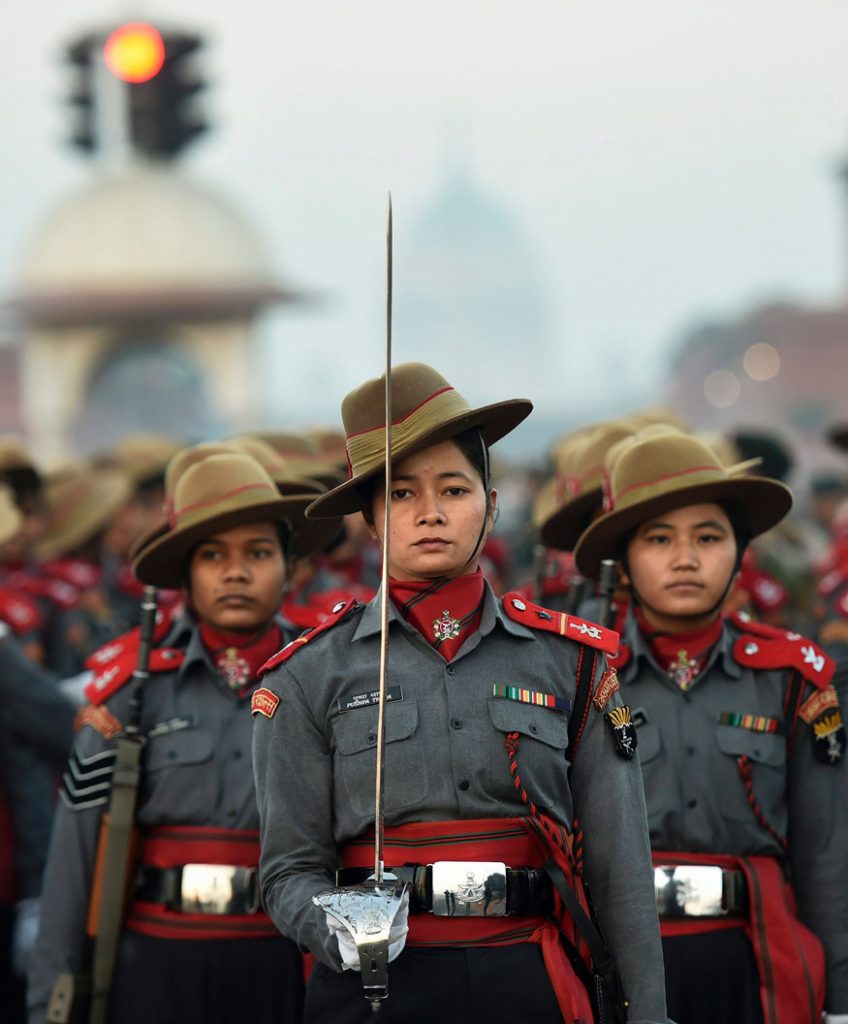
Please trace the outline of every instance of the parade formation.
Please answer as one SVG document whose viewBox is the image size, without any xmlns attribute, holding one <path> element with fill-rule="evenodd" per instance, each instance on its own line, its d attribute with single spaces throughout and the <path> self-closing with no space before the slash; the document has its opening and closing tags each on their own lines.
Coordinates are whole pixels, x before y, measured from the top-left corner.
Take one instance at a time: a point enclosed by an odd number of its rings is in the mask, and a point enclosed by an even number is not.
<svg viewBox="0 0 848 1024">
<path fill-rule="evenodd" d="M 2 825 L 3 1020 L 35 1023 L 88 1021 L 307 1022 L 650 1022 L 654 1024 L 842 1024 L 848 1020 L 848 795 L 841 702 L 846 671 L 845 507 L 832 502 L 828 546 L 811 553 L 805 585 L 774 575 L 768 540 L 793 513 L 793 493 L 732 444 L 647 413 L 585 426 L 552 446 L 549 477 L 526 501 L 526 529 L 537 556 L 504 560 L 490 448 L 531 414 L 527 399 L 502 399 L 475 409 L 436 367 L 402 363 L 354 388 L 341 404 L 344 462 L 321 454 L 314 437 L 264 433 L 187 446 L 153 435 L 130 438 L 97 460 L 43 471 L 19 437 L 0 442 Z M 837 423 L 828 440 L 844 448 L 846 431 Z"/>
</svg>

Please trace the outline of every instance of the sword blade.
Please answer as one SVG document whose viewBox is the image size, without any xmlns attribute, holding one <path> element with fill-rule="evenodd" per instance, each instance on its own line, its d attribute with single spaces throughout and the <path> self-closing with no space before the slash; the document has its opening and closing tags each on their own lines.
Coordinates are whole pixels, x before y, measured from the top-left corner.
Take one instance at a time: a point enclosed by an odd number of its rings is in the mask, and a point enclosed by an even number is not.
<svg viewBox="0 0 848 1024">
<path fill-rule="evenodd" d="M 392 349 L 392 259 L 393 251 L 391 194 L 389 192 L 387 223 L 387 282 L 385 400 L 385 490 L 381 584 L 381 644 L 376 762 L 375 807 L 375 865 L 374 876 L 378 887 L 382 884 L 384 869 L 383 857 L 384 839 L 384 775 L 386 686 L 388 662 L 388 594 L 390 538 L 391 475 L 391 422 L 392 418 L 391 383 Z"/>
</svg>

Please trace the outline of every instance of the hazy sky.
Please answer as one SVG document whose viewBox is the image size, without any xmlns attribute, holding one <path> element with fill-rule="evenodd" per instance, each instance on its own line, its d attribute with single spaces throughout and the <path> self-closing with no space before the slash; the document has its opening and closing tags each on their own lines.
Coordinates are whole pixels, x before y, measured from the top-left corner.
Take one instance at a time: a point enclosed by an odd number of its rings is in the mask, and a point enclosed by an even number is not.
<svg viewBox="0 0 848 1024">
<path fill-rule="evenodd" d="M 570 414 L 588 415 L 631 387 L 640 402 L 661 379 L 665 355 L 687 327 L 705 317 L 733 315 L 774 294 L 827 303 L 838 297 L 846 272 L 848 244 L 834 168 L 848 146 L 848 7 L 843 0 L 635 0 L 631 2 L 458 0 L 443 4 L 386 0 L 317 0 L 268 4 L 213 0 L 128 5 L 100 0 L 5 0 L 3 44 L 0 269 L 2 291 L 12 290 L 17 255 L 43 216 L 93 172 L 61 142 L 69 120 L 62 100 L 69 80 L 59 58 L 64 43 L 79 31 L 140 16 L 207 33 L 208 110 L 217 129 L 185 157 L 184 172 L 230 196 L 255 221 L 278 272 L 293 282 L 333 293 L 332 305 L 307 317 L 276 313 L 263 324 L 268 348 L 281 353 L 267 394 L 279 415 L 306 422 L 325 417 L 346 389 L 380 369 L 383 339 L 384 225 L 387 190 L 393 191 L 397 265 L 402 268 L 409 231 L 443 184 L 451 149 L 460 139 L 477 188 L 517 220 L 538 260 L 559 355 L 555 374 L 539 365 L 537 398 L 545 405 L 556 393 Z M 489 401 L 508 396 L 486 391 L 485 352 L 468 352 L 445 370 L 470 398 Z M 333 352 L 312 367 L 312 383 L 325 380 L 327 390 L 308 406 L 282 363 L 301 369 L 304 351 Z M 397 336 L 396 359 L 427 355 L 406 350 Z"/>
</svg>

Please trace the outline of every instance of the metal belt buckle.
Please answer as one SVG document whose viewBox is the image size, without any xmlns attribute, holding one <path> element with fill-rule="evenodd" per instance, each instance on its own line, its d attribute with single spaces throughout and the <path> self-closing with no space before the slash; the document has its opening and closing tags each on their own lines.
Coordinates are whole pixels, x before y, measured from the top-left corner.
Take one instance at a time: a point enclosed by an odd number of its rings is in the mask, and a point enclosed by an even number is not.
<svg viewBox="0 0 848 1024">
<path fill-rule="evenodd" d="M 722 917 L 727 912 L 723 904 L 723 869 L 713 865 L 663 865 L 655 867 L 654 874 L 656 901 L 658 914 L 665 917 L 679 918 L 684 917 Z"/>
<path fill-rule="evenodd" d="M 184 865 L 182 869 L 180 891 L 180 909 L 184 912 L 226 915 L 255 914 L 260 908 L 256 869 L 238 866 L 194 863 Z"/>
<path fill-rule="evenodd" d="M 438 861 L 431 865 L 433 914 L 440 916 L 482 916 L 489 917 L 506 915 L 507 881 L 507 868 L 503 862 Z"/>
</svg>

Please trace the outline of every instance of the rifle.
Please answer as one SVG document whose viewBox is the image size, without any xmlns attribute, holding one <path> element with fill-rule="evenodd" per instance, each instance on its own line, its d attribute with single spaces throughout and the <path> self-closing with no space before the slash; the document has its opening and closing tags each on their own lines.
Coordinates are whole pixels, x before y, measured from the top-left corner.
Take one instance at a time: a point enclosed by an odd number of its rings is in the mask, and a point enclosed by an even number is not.
<svg viewBox="0 0 848 1024">
<path fill-rule="evenodd" d="M 603 559 L 601 563 L 598 593 L 599 593 L 599 605 L 597 619 L 598 624 L 611 629 L 615 615 L 615 607 L 613 601 L 617 578 L 616 562 L 611 559 Z"/>
<path fill-rule="evenodd" d="M 95 922 L 93 955 L 90 976 L 59 975 L 48 1002 L 47 1019 L 51 1024 L 73 1024 L 87 1020 L 89 1024 L 106 1024 L 111 987 L 129 880 L 137 797 L 141 774 L 141 757 L 147 738 L 141 731 L 142 692 L 149 675 L 149 663 L 156 621 L 157 597 L 155 587 L 146 587 L 141 606 L 140 641 L 127 720 L 123 730 L 116 739 L 116 756 L 112 779 L 109 810 L 102 818 L 88 920 Z"/>
</svg>

